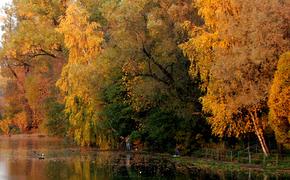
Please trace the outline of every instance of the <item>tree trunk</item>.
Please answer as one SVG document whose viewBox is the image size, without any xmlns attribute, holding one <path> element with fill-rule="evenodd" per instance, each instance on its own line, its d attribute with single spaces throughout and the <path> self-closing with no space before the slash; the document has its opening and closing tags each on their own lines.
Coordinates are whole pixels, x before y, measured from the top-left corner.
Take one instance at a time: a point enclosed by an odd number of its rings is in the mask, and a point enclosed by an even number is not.
<svg viewBox="0 0 290 180">
<path fill-rule="evenodd" d="M 257 136 L 260 144 L 262 148 L 263 152 L 266 157 L 269 156 L 270 153 L 264 137 L 263 128 L 261 127 L 261 123 L 259 123 L 259 118 L 257 116 L 256 110 L 253 115 L 253 113 L 250 113 L 251 117 L 252 120 L 254 125 L 255 133 Z"/>
<path fill-rule="evenodd" d="M 26 129 L 28 131 L 30 131 L 33 127 L 33 111 L 30 106 L 26 97 L 24 97 L 23 100 L 22 105 L 23 103 L 23 108 L 26 115 L 27 124 Z"/>
<path fill-rule="evenodd" d="M 22 97 L 22 101 L 23 109 L 26 115 L 27 124 L 26 129 L 28 131 L 30 131 L 33 127 L 33 111 L 29 104 L 28 100 L 25 96 L 26 91 L 25 90 L 24 83 L 23 81 L 25 80 L 21 80 L 17 74 L 17 73 L 8 63 L 8 67 L 15 78 L 17 83 L 17 85 L 21 93 Z M 24 76 L 26 77 L 29 71 L 30 71 L 29 66 L 24 65 L 23 68 Z"/>
<path fill-rule="evenodd" d="M 270 152 L 269 154 L 269 151 L 268 147 L 265 141 L 265 139 L 263 133 L 259 132 L 262 130 L 260 129 L 254 131 L 256 131 L 256 134 L 258 138 L 264 154 L 266 157 L 269 156 Z"/>
</svg>

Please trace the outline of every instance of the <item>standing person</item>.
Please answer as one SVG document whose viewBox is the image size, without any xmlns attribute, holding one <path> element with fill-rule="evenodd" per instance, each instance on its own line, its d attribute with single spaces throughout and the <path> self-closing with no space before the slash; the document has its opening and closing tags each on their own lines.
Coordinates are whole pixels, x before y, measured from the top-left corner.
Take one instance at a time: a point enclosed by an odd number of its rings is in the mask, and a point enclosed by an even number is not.
<svg viewBox="0 0 290 180">
<path fill-rule="evenodd" d="M 180 152 L 178 148 L 178 146 L 176 146 L 175 151 L 175 155 L 174 153 L 173 157 L 180 157 Z"/>
<path fill-rule="evenodd" d="M 127 151 L 131 151 L 130 137 L 128 136 L 125 138 L 126 146 Z"/>
</svg>

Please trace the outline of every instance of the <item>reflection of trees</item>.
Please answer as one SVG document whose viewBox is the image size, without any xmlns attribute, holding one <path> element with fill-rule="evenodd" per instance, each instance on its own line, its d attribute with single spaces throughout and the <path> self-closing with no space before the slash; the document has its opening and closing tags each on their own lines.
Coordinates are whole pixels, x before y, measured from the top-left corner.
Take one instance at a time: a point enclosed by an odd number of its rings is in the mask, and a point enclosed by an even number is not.
<svg viewBox="0 0 290 180">
<path fill-rule="evenodd" d="M 24 157 L 28 157 L 29 153 L 27 150 L 27 146 L 28 148 L 31 142 L 23 140 L 22 141 L 18 140 L 11 140 L 9 141 L 5 141 L 3 142 L 7 142 L 7 148 L 10 149 L 10 157 L 20 156 L 24 159 L 18 160 L 17 158 L 14 162 L 14 163 L 9 164 L 9 174 L 13 174 L 15 176 L 21 176 L 25 175 L 32 174 L 32 161 L 28 159 L 25 159 L 26 158 Z"/>
<path fill-rule="evenodd" d="M 167 161 L 160 159 L 155 159 L 149 156 L 138 154 L 129 154 L 106 152 L 101 152 L 86 158 L 84 157 L 77 157 L 71 160 L 61 161 L 51 161 L 47 163 L 45 173 L 46 171 L 46 176 L 50 179 L 101 179 L 121 177 L 124 178 L 149 177 L 163 177 L 161 176 L 170 177 L 175 177 L 175 167 Z"/>
<path fill-rule="evenodd" d="M 44 160 L 40 160 L 37 158 L 27 158 L 15 160 L 9 163 L 9 170 L 8 174 L 21 179 L 35 179 L 44 180 L 48 179 L 59 180 L 66 179 L 70 180 L 87 179 L 114 179 L 118 178 L 127 179 L 133 179 L 143 177 L 150 178 L 179 179 L 247 179 L 270 179 L 274 176 L 268 174 L 258 173 L 251 171 L 225 171 L 220 169 L 216 169 L 186 166 L 177 163 L 173 163 L 168 157 L 162 157 L 157 155 L 153 156 L 151 155 L 117 152 L 98 152 L 86 152 L 78 154 L 79 155 L 74 154 L 68 157 L 67 156 L 62 159 L 58 157 L 57 158 L 49 159 L 49 157 Z M 17 153 L 22 152 L 24 156 L 27 151 L 20 149 L 29 146 L 27 143 L 22 142 L 13 144 L 13 147 L 19 147 Z M 279 175 L 279 178 L 290 178 L 286 175 L 282 177 Z"/>
<path fill-rule="evenodd" d="M 106 177 L 107 176 L 102 176 L 102 171 L 101 171 L 97 168 L 95 168 L 93 162 L 89 161 L 88 160 L 84 161 L 80 159 L 73 159 L 75 160 L 61 161 L 51 161 L 47 164 L 45 172 L 48 179 L 54 179 L 52 180 L 59 179 L 77 180 L 80 179 L 97 179 L 102 177 Z"/>
<path fill-rule="evenodd" d="M 45 169 L 45 173 L 49 180 L 50 179 L 55 179 L 53 180 L 62 179 L 69 179 L 73 176 L 75 175 L 74 170 L 70 168 L 70 166 L 67 162 L 61 161 L 49 161 L 46 166 Z"/>
</svg>

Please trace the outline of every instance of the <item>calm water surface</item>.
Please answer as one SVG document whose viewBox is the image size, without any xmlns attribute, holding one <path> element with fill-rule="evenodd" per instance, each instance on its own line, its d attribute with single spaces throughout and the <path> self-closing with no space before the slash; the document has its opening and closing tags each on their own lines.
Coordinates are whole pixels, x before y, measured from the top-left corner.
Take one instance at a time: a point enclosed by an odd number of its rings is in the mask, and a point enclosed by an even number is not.
<svg viewBox="0 0 290 180">
<path fill-rule="evenodd" d="M 165 158 L 144 154 L 120 152 L 101 152 L 91 149 L 81 149 L 72 145 L 68 145 L 64 142 L 53 138 L 29 137 L 0 137 L 0 180 L 10 179 L 14 180 L 49 180 L 82 179 L 86 180 L 93 179 L 207 179 L 205 180 L 227 179 L 288 179 L 288 175 L 270 175 L 261 173 L 259 174 L 252 172 L 244 172 L 216 171 L 192 167 L 190 168 L 180 166 L 171 162 Z M 45 155 L 43 160 L 41 154 Z"/>
</svg>

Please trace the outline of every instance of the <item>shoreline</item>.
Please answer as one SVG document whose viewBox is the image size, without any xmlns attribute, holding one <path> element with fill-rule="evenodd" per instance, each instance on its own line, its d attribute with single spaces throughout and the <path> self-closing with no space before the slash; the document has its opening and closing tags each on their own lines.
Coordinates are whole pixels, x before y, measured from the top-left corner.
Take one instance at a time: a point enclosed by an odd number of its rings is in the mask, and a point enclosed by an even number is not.
<svg viewBox="0 0 290 180">
<path fill-rule="evenodd" d="M 233 162 L 219 161 L 199 158 L 187 156 L 182 156 L 178 158 L 170 157 L 168 157 L 171 162 L 173 162 L 181 168 L 185 167 L 189 169 L 198 167 L 199 168 L 205 168 L 213 170 L 236 171 L 245 171 L 243 172 L 249 171 L 262 173 L 277 174 L 286 174 L 290 175 L 290 167 L 284 168 L 278 165 L 279 166 L 265 166 L 254 164 L 248 164 Z"/>
<path fill-rule="evenodd" d="M 42 138 L 54 140 L 62 140 L 63 138 L 55 136 L 49 136 L 48 134 L 42 133 L 28 133 L 26 134 L 18 134 L 4 135 L 0 135 L 0 139 L 18 139 L 16 140 L 23 139 L 40 139 Z"/>
<path fill-rule="evenodd" d="M 249 164 L 233 162 L 224 161 L 220 161 L 208 159 L 200 158 L 192 156 L 186 156 L 174 157 L 170 154 L 166 153 L 151 152 L 145 151 L 133 151 L 129 152 L 118 150 L 110 149 L 112 150 L 106 150 L 107 151 L 127 153 L 134 154 L 144 154 L 167 159 L 168 160 L 176 165 L 176 168 L 183 169 L 185 168 L 189 170 L 195 168 L 199 168 L 215 170 L 234 171 L 250 171 L 262 173 L 279 174 L 290 174 L 290 167 L 284 167 L 272 165 L 268 165 L 264 166 L 255 164 Z M 26 140 L 28 139 L 39 140 L 60 141 L 65 139 L 63 138 L 54 136 L 50 136 L 46 134 L 42 133 L 29 133 L 27 134 L 0 135 L 0 140 Z M 93 151 L 99 152 L 103 152 L 104 150 L 100 150 L 95 148 L 87 147 L 81 147 L 76 145 L 75 148 L 79 148 L 83 153 Z"/>
</svg>

